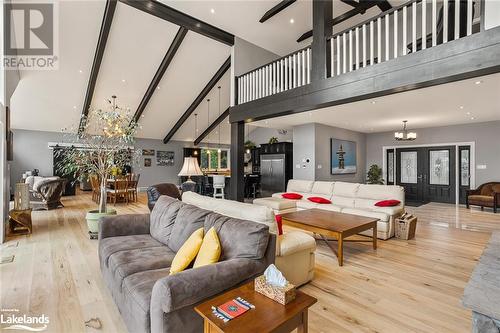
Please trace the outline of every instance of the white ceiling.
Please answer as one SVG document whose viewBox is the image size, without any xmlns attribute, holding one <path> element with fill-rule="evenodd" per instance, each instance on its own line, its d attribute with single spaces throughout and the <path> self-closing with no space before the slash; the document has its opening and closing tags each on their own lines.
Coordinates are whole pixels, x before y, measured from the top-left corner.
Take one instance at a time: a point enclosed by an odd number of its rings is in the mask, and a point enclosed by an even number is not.
<svg viewBox="0 0 500 333">
<path fill-rule="evenodd" d="M 294 126 L 312 122 L 368 133 L 399 130 L 402 126 L 402 121 L 407 119 L 409 128 L 421 128 L 500 120 L 500 73 L 492 75 L 395 94 L 373 99 L 320 109 L 312 111 L 252 123 L 252 125 L 263 127 L 290 129 Z"/>
<path fill-rule="evenodd" d="M 299 0 L 278 14 L 263 23 L 259 23 L 260 17 L 282 0 L 225 1 L 199 0 L 190 1 L 168 0 L 159 0 L 167 5 L 220 28 L 252 43 L 282 56 L 311 44 L 311 38 L 299 44 L 295 40 L 304 33 L 312 29 L 312 0 Z M 363 21 L 380 13 L 380 9 L 375 6 L 366 11 L 365 15 L 358 15 L 335 26 L 334 31 L 340 31 Z M 334 0 L 333 18 L 353 8 L 339 0 Z M 404 2 L 400 0 L 390 0 L 393 6 Z M 294 22 L 290 23 L 291 18 Z"/>
</svg>

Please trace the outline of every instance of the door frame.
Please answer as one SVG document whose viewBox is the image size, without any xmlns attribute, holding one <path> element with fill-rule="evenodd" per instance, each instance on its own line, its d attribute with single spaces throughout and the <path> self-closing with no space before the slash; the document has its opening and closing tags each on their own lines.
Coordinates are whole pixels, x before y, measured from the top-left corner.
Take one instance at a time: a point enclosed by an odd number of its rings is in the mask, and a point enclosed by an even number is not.
<svg viewBox="0 0 500 333">
<path fill-rule="evenodd" d="M 459 181 L 460 173 L 458 168 L 460 167 L 458 150 L 460 146 L 470 146 L 470 188 L 473 189 L 475 188 L 475 169 L 476 171 L 475 141 L 469 142 L 461 142 L 421 144 L 409 145 L 404 144 L 400 145 L 382 146 L 382 166 L 383 174 L 386 175 L 387 173 L 387 161 L 386 163 L 387 150 L 392 149 L 396 150 L 402 148 L 413 148 L 428 147 L 451 146 L 455 146 L 455 191 L 455 204 L 459 206 Z M 395 166 L 394 171 L 394 178 L 396 181 L 396 168 Z M 394 154 L 394 165 L 396 166 L 396 154 Z"/>
</svg>

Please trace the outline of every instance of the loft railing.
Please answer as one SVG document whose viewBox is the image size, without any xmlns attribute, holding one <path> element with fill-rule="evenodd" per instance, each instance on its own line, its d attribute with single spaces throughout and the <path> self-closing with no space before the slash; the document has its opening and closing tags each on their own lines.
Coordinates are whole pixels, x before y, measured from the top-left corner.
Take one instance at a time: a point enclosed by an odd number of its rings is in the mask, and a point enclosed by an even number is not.
<svg viewBox="0 0 500 333">
<path fill-rule="evenodd" d="M 327 38 L 330 56 L 330 65 L 328 77 L 338 76 L 364 67 L 383 62 L 470 35 L 479 30 L 480 6 L 480 0 L 412 0 L 404 4 L 393 8 L 355 26 L 334 34 Z M 246 73 L 236 78 L 237 104 L 242 104 L 302 86 L 310 83 L 311 67 L 311 47 L 306 47 Z"/>
<path fill-rule="evenodd" d="M 479 1 L 465 0 L 413 0 L 389 10 L 356 26 L 334 34 L 328 40 L 331 59 L 330 77 L 336 76 L 368 66 L 393 59 L 463 37 L 473 34 L 473 23 L 475 12 L 479 14 Z M 478 23 L 474 27 L 479 27 Z"/>
<path fill-rule="evenodd" d="M 276 60 L 244 74 L 236 78 L 237 84 L 237 103 L 241 104 L 272 95 L 310 83 L 311 55 L 311 47 L 306 47 Z"/>
</svg>

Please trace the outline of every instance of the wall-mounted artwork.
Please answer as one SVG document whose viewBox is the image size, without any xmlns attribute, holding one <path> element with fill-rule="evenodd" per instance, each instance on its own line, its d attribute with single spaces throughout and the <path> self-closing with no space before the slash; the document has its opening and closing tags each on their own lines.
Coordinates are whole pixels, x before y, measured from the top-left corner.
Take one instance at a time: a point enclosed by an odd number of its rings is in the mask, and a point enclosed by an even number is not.
<svg viewBox="0 0 500 333">
<path fill-rule="evenodd" d="M 174 164 L 174 152 L 172 151 L 156 151 L 157 165 L 160 166 L 173 166 Z"/>
<path fill-rule="evenodd" d="M 151 167 L 152 163 L 152 162 L 151 158 L 144 158 L 144 167 Z"/>
<path fill-rule="evenodd" d="M 154 156 L 155 154 L 155 150 L 153 149 L 142 149 L 142 155 L 145 156 Z"/>
<path fill-rule="evenodd" d="M 357 172 L 357 161 L 356 142 L 331 138 L 331 174 L 335 175 L 338 174 L 353 174 Z"/>
</svg>

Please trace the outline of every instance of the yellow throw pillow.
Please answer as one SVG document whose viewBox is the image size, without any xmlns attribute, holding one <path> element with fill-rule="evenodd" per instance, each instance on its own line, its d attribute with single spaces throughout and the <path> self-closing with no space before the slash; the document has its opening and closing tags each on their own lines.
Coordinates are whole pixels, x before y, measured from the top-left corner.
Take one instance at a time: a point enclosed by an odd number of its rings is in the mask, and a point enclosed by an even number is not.
<svg viewBox="0 0 500 333">
<path fill-rule="evenodd" d="M 203 240 L 202 244 L 195 261 L 193 267 L 194 268 L 218 262 L 221 254 L 221 247 L 219 239 L 214 227 L 212 227 L 208 231 Z"/>
<path fill-rule="evenodd" d="M 204 232 L 203 228 L 199 228 L 191 234 L 191 235 L 181 247 L 175 256 L 172 262 L 170 269 L 170 273 L 171 275 L 182 271 L 189 266 L 189 265 L 197 255 L 199 251 L 203 241 L 203 236 Z"/>
</svg>

